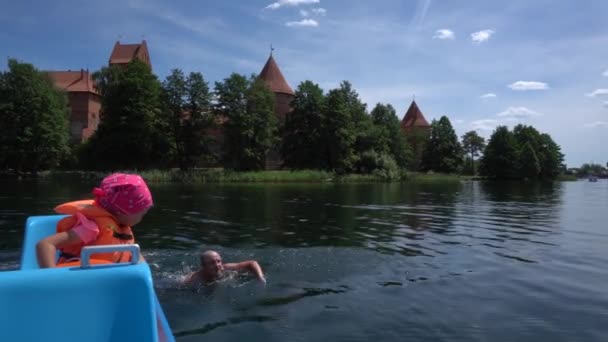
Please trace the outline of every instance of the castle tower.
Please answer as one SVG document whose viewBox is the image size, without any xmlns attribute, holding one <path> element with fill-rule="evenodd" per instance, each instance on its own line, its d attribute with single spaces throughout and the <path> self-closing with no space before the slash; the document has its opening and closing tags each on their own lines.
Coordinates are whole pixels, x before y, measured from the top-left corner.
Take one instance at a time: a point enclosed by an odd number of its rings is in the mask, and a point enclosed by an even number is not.
<svg viewBox="0 0 608 342">
<path fill-rule="evenodd" d="M 91 73 L 87 70 L 82 69 L 78 71 L 47 71 L 46 73 L 55 87 L 67 93 L 70 112 L 69 122 L 70 124 L 70 142 L 75 144 L 85 142 L 96 130 L 100 121 L 101 97 L 94 85 Z"/>
<path fill-rule="evenodd" d="M 425 118 L 414 99 L 401 121 L 401 129 L 406 138 L 408 144 L 411 148 L 413 153 L 413 158 L 411 168 L 414 170 L 418 170 L 421 166 L 425 143 L 427 140 L 430 132 L 431 126 Z"/>
<path fill-rule="evenodd" d="M 271 48 L 271 53 L 259 76 L 268 86 L 275 95 L 275 103 L 274 112 L 278 119 L 280 126 L 284 123 L 286 117 L 291 110 L 291 102 L 293 99 L 295 94 L 285 79 L 272 54 L 272 46 Z M 281 167 L 282 161 L 279 148 L 278 146 L 274 146 L 268 153 L 266 161 L 266 169 L 277 169 Z"/>
<path fill-rule="evenodd" d="M 268 86 L 275 95 L 275 113 L 279 119 L 279 122 L 284 122 L 286 116 L 291 110 L 290 104 L 294 97 L 294 92 L 285 79 L 273 56 L 272 51 L 267 61 L 259 75 L 259 77 L 265 81 Z"/>
<path fill-rule="evenodd" d="M 121 44 L 118 40 L 115 44 L 110 56 L 109 61 L 109 66 L 116 65 L 125 65 L 132 61 L 135 58 L 139 59 L 149 66 L 151 67 L 151 62 L 146 40 L 143 40 L 142 43 L 136 44 Z"/>
<path fill-rule="evenodd" d="M 430 125 L 419 108 L 417 104 L 414 99 L 411 104 L 403 118 L 401 122 L 401 129 L 405 134 L 412 133 L 417 130 L 422 131 L 426 131 L 430 130 Z"/>
</svg>

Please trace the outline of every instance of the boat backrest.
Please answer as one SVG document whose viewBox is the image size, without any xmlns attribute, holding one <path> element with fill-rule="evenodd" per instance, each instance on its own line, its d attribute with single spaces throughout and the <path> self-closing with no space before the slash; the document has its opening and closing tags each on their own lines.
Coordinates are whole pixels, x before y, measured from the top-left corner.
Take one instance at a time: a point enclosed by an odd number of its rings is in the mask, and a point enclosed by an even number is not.
<svg viewBox="0 0 608 342">
<path fill-rule="evenodd" d="M 50 215 L 46 216 L 32 216 L 27 218 L 25 229 L 24 240 L 22 248 L 21 267 L 22 270 L 35 269 L 39 269 L 39 268 L 36 256 L 36 246 L 37 242 L 48 236 L 54 234 L 56 230 L 56 225 L 58 221 L 67 215 Z"/>
<path fill-rule="evenodd" d="M 121 265 L 97 266 L 87 269 L 76 267 L 0 272 L 0 341 L 64 342 L 69 341 L 130 341 L 158 341 L 156 319 L 157 303 L 149 267 L 145 262 L 135 265 Z"/>
</svg>

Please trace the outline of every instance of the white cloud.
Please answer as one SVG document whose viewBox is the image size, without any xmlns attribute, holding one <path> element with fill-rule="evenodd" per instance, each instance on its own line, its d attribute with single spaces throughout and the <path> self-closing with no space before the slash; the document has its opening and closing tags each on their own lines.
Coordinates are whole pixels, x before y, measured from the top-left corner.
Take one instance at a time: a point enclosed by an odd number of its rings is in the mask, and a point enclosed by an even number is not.
<svg viewBox="0 0 608 342">
<path fill-rule="evenodd" d="M 303 17 L 308 17 L 309 13 L 308 11 L 304 10 L 300 10 L 300 15 Z"/>
<path fill-rule="evenodd" d="M 325 8 L 314 8 L 311 10 L 315 15 L 325 16 L 327 12 Z"/>
<path fill-rule="evenodd" d="M 480 98 L 485 99 L 496 98 L 497 96 L 496 94 L 492 93 L 488 93 L 481 95 Z"/>
<path fill-rule="evenodd" d="M 319 25 L 317 21 L 313 19 L 302 19 L 304 20 L 296 21 L 291 21 L 286 23 L 285 25 L 289 27 L 316 27 Z"/>
<path fill-rule="evenodd" d="M 544 90 L 548 89 L 548 87 L 547 83 L 534 81 L 517 81 L 507 86 L 510 88 L 514 90 Z"/>
<path fill-rule="evenodd" d="M 540 113 L 536 112 L 525 107 L 509 107 L 504 111 L 497 114 L 497 116 L 502 117 L 524 118 L 541 115 Z"/>
<path fill-rule="evenodd" d="M 495 32 L 494 30 L 490 29 L 486 29 L 484 30 L 478 31 L 471 34 L 471 38 L 474 43 L 479 44 L 488 41 L 490 38 Z"/>
<path fill-rule="evenodd" d="M 601 89 L 597 89 L 590 93 L 586 94 L 584 94 L 588 97 L 594 97 L 608 95 L 608 89 L 603 88 Z"/>
<path fill-rule="evenodd" d="M 481 120 L 477 120 L 472 122 L 471 124 L 474 130 L 481 130 L 490 131 L 494 129 L 498 124 L 498 120 L 492 119 L 483 119 Z"/>
<path fill-rule="evenodd" d="M 584 127 L 594 128 L 601 127 L 608 127 L 608 122 L 600 121 L 596 121 L 596 122 L 584 124 Z"/>
<path fill-rule="evenodd" d="M 315 4 L 320 2 L 320 0 L 280 0 L 278 1 L 273 3 L 267 6 L 266 9 L 270 9 L 275 10 L 281 8 L 279 7 L 288 6 L 296 6 L 310 4 Z"/>
<path fill-rule="evenodd" d="M 607 69 L 601 74 L 605 77 L 608 77 L 608 69 Z"/>
<path fill-rule="evenodd" d="M 453 31 L 448 29 L 438 29 L 433 37 L 435 39 L 448 40 L 453 40 L 455 39 L 455 35 Z"/>
</svg>

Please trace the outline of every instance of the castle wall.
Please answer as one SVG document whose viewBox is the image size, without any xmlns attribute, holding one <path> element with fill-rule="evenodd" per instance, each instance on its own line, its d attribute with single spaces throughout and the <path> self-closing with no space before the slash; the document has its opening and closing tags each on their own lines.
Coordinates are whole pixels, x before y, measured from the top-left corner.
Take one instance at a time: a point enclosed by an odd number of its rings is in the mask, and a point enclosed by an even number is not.
<svg viewBox="0 0 608 342">
<path fill-rule="evenodd" d="M 85 92 L 70 92 L 68 95 L 70 114 L 70 139 L 72 143 L 80 143 L 88 139 L 97 128 L 99 121 L 99 116 L 101 105 L 101 100 L 98 95 Z"/>
</svg>

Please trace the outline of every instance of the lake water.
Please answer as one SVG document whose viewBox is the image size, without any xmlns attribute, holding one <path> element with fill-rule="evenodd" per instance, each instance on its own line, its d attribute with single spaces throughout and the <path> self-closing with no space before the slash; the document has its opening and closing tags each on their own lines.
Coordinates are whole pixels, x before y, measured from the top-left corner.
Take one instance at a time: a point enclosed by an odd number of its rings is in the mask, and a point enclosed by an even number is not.
<svg viewBox="0 0 608 342">
<path fill-rule="evenodd" d="M 607 341 L 608 329 L 608 181 L 593 183 L 585 181 L 541 184 L 464 182 L 455 184 L 245 185 L 208 185 L 203 186 L 151 185 L 156 206 L 135 229 L 136 237 L 152 267 L 157 292 L 178 341 L 582 341 Z M 25 220 L 28 215 L 49 214 L 54 206 L 62 202 L 87 197 L 92 185 L 80 182 L 1 181 L 0 190 L 0 269 L 17 268 Z M 197 252 L 216 248 L 228 262 L 256 258 L 267 274 L 267 286 L 247 278 L 232 279 L 200 291 L 179 290 L 178 280 L 197 266 Z"/>
</svg>

